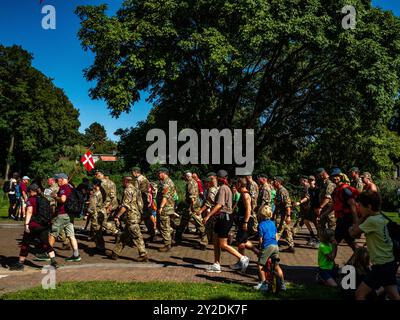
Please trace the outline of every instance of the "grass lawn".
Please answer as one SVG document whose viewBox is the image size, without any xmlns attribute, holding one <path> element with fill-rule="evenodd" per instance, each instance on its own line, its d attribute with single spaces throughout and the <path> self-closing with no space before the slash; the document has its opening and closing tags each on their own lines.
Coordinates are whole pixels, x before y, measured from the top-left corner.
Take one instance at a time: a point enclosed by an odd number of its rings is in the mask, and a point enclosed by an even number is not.
<svg viewBox="0 0 400 320">
<path fill-rule="evenodd" d="M 3 295 L 0 299 L 13 300 L 96 300 L 100 299 L 113 300 L 162 300 L 166 299 L 177 300 L 191 300 L 195 299 L 204 300 L 222 299 L 237 300 L 282 300 L 293 299 L 298 300 L 315 299 L 334 300 L 341 299 L 340 292 L 336 289 L 327 288 L 319 285 L 300 285 L 288 284 L 288 290 L 275 295 L 271 293 L 266 294 L 253 290 L 251 287 L 239 284 L 189 283 L 161 282 L 126 282 L 104 281 L 91 281 L 89 282 L 64 282 L 60 284 L 54 289 L 45 290 L 40 287 Z"/>
</svg>

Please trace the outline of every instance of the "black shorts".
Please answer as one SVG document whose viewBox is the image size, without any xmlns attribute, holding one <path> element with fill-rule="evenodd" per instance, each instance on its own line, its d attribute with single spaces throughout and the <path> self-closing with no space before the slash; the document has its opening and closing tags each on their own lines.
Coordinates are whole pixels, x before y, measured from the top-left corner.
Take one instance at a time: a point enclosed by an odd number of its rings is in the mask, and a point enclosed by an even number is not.
<svg viewBox="0 0 400 320">
<path fill-rule="evenodd" d="M 246 243 L 247 242 L 249 237 L 254 234 L 252 231 L 254 224 L 254 219 L 255 218 L 251 217 L 250 218 L 247 225 L 247 231 L 243 231 L 242 227 L 244 223 L 244 222 L 239 223 L 238 226 L 237 234 L 236 239 L 237 244 L 244 243 Z"/>
<path fill-rule="evenodd" d="M 316 220 L 316 216 L 314 210 L 316 209 L 312 208 L 310 209 L 306 212 L 304 212 L 303 219 L 313 222 L 317 221 Z"/>
<path fill-rule="evenodd" d="M 17 199 L 15 194 L 8 194 L 9 201 L 10 205 L 15 205 L 17 203 Z"/>
<path fill-rule="evenodd" d="M 227 238 L 229 237 L 229 233 L 232 227 L 233 223 L 232 215 L 226 214 L 219 214 L 221 215 L 217 216 L 215 220 L 214 231 L 217 234 L 218 238 Z"/>
<path fill-rule="evenodd" d="M 335 235 L 335 239 L 339 245 L 344 239 L 346 243 L 350 245 L 354 243 L 355 239 L 351 237 L 349 233 L 349 229 L 353 224 L 353 218 L 351 214 L 347 214 L 343 216 L 338 218 L 337 219 L 336 224 Z"/>
<path fill-rule="evenodd" d="M 373 288 L 378 288 L 384 286 L 397 285 L 396 275 L 398 268 L 398 264 L 395 261 L 381 265 L 373 265 L 370 272 L 365 276 L 364 282 L 368 287 Z"/>
</svg>

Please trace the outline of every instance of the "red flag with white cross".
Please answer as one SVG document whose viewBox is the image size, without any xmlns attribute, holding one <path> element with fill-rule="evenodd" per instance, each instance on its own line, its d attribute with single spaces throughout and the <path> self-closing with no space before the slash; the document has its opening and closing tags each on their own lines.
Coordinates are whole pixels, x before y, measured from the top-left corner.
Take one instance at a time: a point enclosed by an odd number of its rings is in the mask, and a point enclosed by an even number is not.
<svg viewBox="0 0 400 320">
<path fill-rule="evenodd" d="M 81 162 L 88 171 L 90 171 L 95 168 L 94 160 L 90 151 L 89 149 L 82 157 L 81 160 Z"/>
</svg>

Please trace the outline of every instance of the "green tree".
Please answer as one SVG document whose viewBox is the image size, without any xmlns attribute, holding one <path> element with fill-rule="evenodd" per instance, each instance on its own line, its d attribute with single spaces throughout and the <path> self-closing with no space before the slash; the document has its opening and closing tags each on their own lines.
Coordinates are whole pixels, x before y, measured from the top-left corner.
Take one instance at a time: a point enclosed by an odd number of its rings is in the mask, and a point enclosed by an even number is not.
<svg viewBox="0 0 400 320">
<path fill-rule="evenodd" d="M 179 128 L 254 128 L 256 132 L 256 159 L 260 168 L 263 164 L 259 160 L 281 162 L 293 168 L 301 169 L 313 160 L 312 151 L 321 153 L 318 163 L 323 161 L 328 165 L 346 161 L 357 161 L 369 156 L 374 160 L 367 167 L 387 172 L 389 161 L 400 157 L 397 149 L 392 144 L 397 142 L 397 137 L 385 138 L 386 128 L 393 115 L 399 92 L 400 22 L 393 14 L 371 6 L 370 0 L 355 0 L 351 3 L 357 9 L 357 24 L 355 29 L 344 30 L 341 23 L 344 16 L 339 10 L 349 3 L 343 0 L 245 0 L 241 1 L 227 0 L 127 0 L 114 17 L 105 15 L 106 5 L 78 7 L 76 11 L 81 20 L 80 38 L 84 49 L 95 53 L 94 64 L 84 71 L 86 78 L 97 83 L 90 93 L 93 98 L 106 100 L 112 115 L 117 117 L 123 112 L 129 112 L 138 100 L 143 89 L 150 92 L 149 102 L 154 106 L 147 123 L 166 130 L 169 120 L 178 120 Z M 147 125 L 141 123 L 138 128 L 123 132 L 122 139 L 133 141 L 142 136 Z M 380 148 L 369 148 L 370 137 L 376 137 L 375 144 L 388 146 L 392 151 L 383 159 L 377 154 Z M 127 150 L 129 144 L 125 143 L 124 152 L 132 154 L 135 149 Z"/>
<path fill-rule="evenodd" d="M 8 154 L 7 158 L 1 161 L 1 167 L 6 176 L 10 169 L 34 175 L 43 173 L 57 161 L 62 154 L 65 146 L 74 145 L 79 141 L 79 113 L 73 106 L 62 90 L 54 86 L 53 81 L 31 66 L 32 55 L 18 46 L 6 47 L 0 45 L 0 132 L 1 138 L 0 147 L 3 154 Z"/>
<path fill-rule="evenodd" d="M 94 142 L 94 151 L 97 153 L 110 153 L 117 150 L 117 145 L 112 141 L 107 138 L 107 133 L 105 127 L 97 122 L 93 122 L 86 130 L 83 136 L 83 140 L 86 145 L 91 146 Z"/>
</svg>

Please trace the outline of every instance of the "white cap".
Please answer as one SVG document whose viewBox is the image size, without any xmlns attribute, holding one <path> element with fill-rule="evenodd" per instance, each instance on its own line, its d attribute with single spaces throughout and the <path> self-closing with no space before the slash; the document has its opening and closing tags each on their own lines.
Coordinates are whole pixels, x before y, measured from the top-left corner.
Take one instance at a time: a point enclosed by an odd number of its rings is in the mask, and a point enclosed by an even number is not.
<svg viewBox="0 0 400 320">
<path fill-rule="evenodd" d="M 25 176 L 21 179 L 24 180 L 29 180 L 31 179 L 27 176 Z"/>
</svg>

